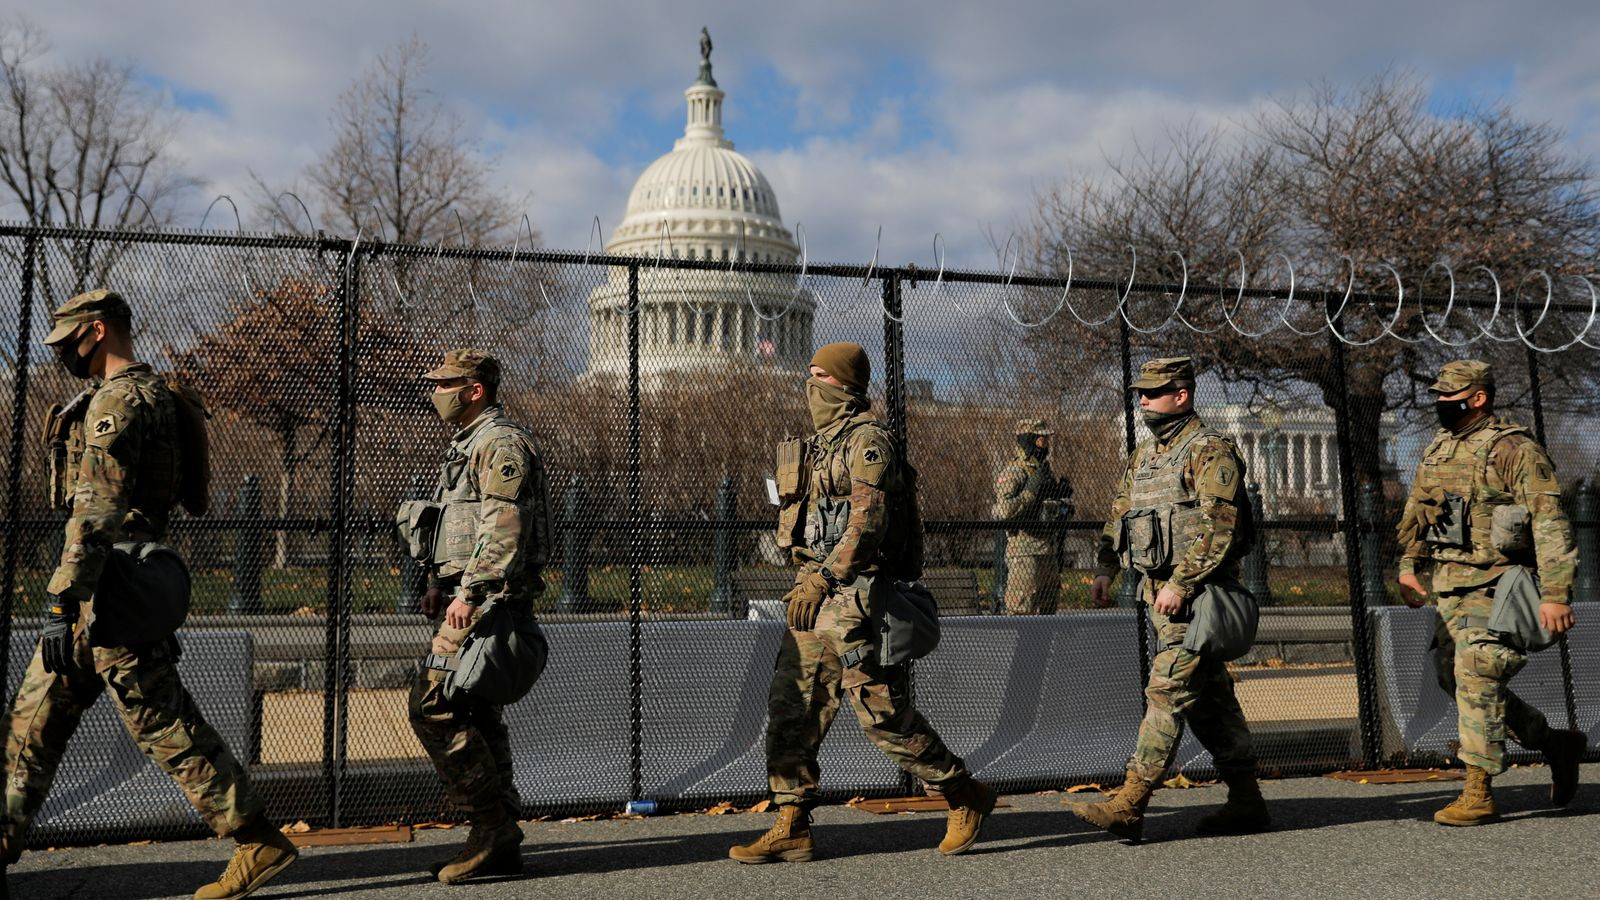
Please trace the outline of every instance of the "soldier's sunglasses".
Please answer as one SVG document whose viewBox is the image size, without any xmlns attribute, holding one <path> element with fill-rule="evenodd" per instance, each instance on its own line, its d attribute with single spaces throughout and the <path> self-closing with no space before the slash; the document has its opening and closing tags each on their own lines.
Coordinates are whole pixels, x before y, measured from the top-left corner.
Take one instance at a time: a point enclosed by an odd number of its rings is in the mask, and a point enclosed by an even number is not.
<svg viewBox="0 0 1600 900">
<path fill-rule="evenodd" d="M 1142 388 L 1135 389 L 1140 396 L 1149 399 L 1154 399 L 1171 394 L 1175 393 L 1180 389 L 1170 384 L 1157 388 L 1148 389 Z"/>
</svg>

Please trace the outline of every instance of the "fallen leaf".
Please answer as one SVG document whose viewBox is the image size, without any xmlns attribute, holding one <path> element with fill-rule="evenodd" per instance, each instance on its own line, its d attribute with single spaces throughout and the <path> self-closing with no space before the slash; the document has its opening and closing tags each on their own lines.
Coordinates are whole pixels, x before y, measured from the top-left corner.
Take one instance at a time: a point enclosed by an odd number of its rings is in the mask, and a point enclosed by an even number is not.
<svg viewBox="0 0 1600 900">
<path fill-rule="evenodd" d="M 735 807 L 731 801 L 724 801 L 716 804 L 702 811 L 708 815 L 723 815 L 735 811 Z"/>
<path fill-rule="evenodd" d="M 1191 781 L 1184 774 L 1180 773 L 1179 774 L 1165 781 L 1164 786 L 1174 789 L 1187 789 L 1195 786 L 1195 782 Z"/>
<path fill-rule="evenodd" d="M 761 813 L 767 811 L 770 807 L 770 800 L 762 800 L 751 806 L 747 811 L 751 813 Z"/>
<path fill-rule="evenodd" d="M 1087 784 L 1078 784 L 1066 788 L 1066 793 L 1073 794 L 1091 791 L 1098 791 L 1102 793 L 1110 793 L 1100 783 L 1089 783 Z"/>
</svg>

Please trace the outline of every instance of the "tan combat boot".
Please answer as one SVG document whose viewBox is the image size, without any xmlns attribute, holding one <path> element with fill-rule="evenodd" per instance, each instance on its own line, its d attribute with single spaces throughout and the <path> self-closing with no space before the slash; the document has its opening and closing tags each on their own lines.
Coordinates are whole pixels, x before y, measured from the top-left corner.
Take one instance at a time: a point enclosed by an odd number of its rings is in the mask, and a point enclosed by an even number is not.
<svg viewBox="0 0 1600 900">
<path fill-rule="evenodd" d="M 730 858 L 742 863 L 755 864 L 775 862 L 812 862 L 814 849 L 808 811 L 796 805 L 789 804 L 779 807 L 777 822 L 753 843 L 732 847 L 729 852 Z"/>
<path fill-rule="evenodd" d="M 945 789 L 943 793 L 950 807 L 946 834 L 938 846 L 939 852 L 945 855 L 957 855 L 969 849 L 978 839 L 983 823 L 992 812 L 997 802 L 997 793 L 991 788 L 967 775 Z"/>
<path fill-rule="evenodd" d="M 1587 749 L 1587 739 L 1583 731 L 1561 729 L 1551 731 L 1550 736 L 1542 752 L 1551 771 L 1551 804 L 1558 808 L 1567 806 L 1575 795 L 1579 782 L 1580 764 Z"/>
<path fill-rule="evenodd" d="M 1097 803 L 1073 804 L 1070 808 L 1074 815 L 1095 826 L 1125 839 L 1136 842 L 1141 841 L 1144 814 L 1155 787 L 1154 783 L 1140 778 L 1130 771 L 1123 785 L 1110 799 Z"/>
<path fill-rule="evenodd" d="M 1499 820 L 1492 795 L 1491 777 L 1483 768 L 1467 765 L 1467 782 L 1460 796 L 1448 806 L 1435 813 L 1434 821 L 1439 824 L 1451 826 L 1473 826 L 1492 823 Z"/>
<path fill-rule="evenodd" d="M 237 847 L 220 879 L 198 889 L 194 895 L 195 900 L 232 900 L 245 897 L 266 883 L 295 861 L 299 850 L 276 828 L 264 819 L 258 819 L 233 834 Z"/>
<path fill-rule="evenodd" d="M 518 823 L 497 806 L 496 813 L 476 818 L 465 847 L 455 857 L 439 866 L 435 874 L 440 883 L 453 884 L 470 878 L 519 875 L 523 871 L 520 848 L 524 835 Z"/>
<path fill-rule="evenodd" d="M 1205 816 L 1197 823 L 1196 833 L 1203 836 L 1250 834 L 1266 831 L 1271 827 L 1270 817 L 1257 780 L 1253 772 L 1237 775 L 1223 776 L 1229 790 L 1225 804 L 1219 809 Z"/>
</svg>

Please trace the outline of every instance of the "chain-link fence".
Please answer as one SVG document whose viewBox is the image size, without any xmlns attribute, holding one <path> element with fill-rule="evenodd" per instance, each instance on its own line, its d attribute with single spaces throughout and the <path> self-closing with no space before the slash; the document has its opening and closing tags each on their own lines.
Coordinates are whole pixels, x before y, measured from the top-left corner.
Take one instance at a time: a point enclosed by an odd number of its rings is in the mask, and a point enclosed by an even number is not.
<svg viewBox="0 0 1600 900">
<path fill-rule="evenodd" d="M 1443 759 L 1455 722 L 1425 656 L 1431 612 L 1405 610 L 1394 593 L 1394 525 L 1433 413 L 1424 376 L 1453 356 L 1486 356 L 1498 365 L 1499 405 L 1549 444 L 1570 500 L 1583 558 L 1577 599 L 1600 600 L 1592 404 L 1598 372 L 1584 336 L 1586 303 L 1560 295 L 1543 313 L 1483 297 L 1402 317 L 1394 294 L 1352 283 L 1325 291 L 1258 288 L 1220 295 L 1189 286 L 895 268 L 649 259 L 206 233 L 91 232 L 0 227 L 0 320 L 19 322 L 0 401 L 12 427 L 6 459 L 0 645 L 11 695 L 34 648 L 45 584 L 61 549 L 62 515 L 47 509 L 39 419 L 79 388 L 41 351 L 51 309 L 84 288 L 113 285 L 132 302 L 140 357 L 198 387 L 212 412 L 212 514 L 176 517 L 170 539 L 192 566 L 195 590 L 180 670 L 201 708 L 250 767 L 277 817 L 337 825 L 455 817 L 407 721 L 406 696 L 432 628 L 417 612 L 423 574 L 402 554 L 391 523 L 399 501 L 431 491 L 447 435 L 417 377 L 451 346 L 483 346 L 503 360 L 502 404 L 537 435 L 549 467 L 558 534 L 538 611 L 553 647 L 550 667 L 530 697 L 506 711 L 526 811 L 599 811 L 647 797 L 669 807 L 758 798 L 765 791 L 763 729 L 769 670 L 783 628 L 777 602 L 792 577 L 772 537 L 775 513 L 766 484 L 778 440 L 810 431 L 800 380 L 815 345 L 857 340 L 874 360 L 872 401 L 919 469 L 930 583 L 947 618 L 943 646 L 913 670 L 918 705 L 979 776 L 1014 790 L 1117 777 L 1134 739 L 1153 639 L 1126 577 L 1116 610 L 1091 608 L 1096 542 L 1129 450 L 1140 436 L 1129 381 L 1146 357 L 1196 355 L 1201 416 L 1239 441 L 1263 530 L 1244 577 L 1266 605 L 1255 651 L 1230 666 L 1268 773 Z M 196 831 L 199 823 L 173 784 L 140 760 L 104 703 L 87 717 L 34 835 L 50 842 Z M 1059 594 L 1053 613 L 1005 616 L 1007 522 L 995 519 L 995 475 L 1016 452 L 1015 424 L 1026 417 L 1054 427 L 1052 466 L 1073 488 L 1059 515 L 1031 527 L 1058 535 Z M 1560 726 L 1600 728 L 1600 623 L 1585 609 L 1569 641 L 1538 657 L 1516 684 Z M 904 777 L 846 721 L 823 746 L 824 788 L 842 795 L 907 791 Z M 1194 778 L 1210 773 L 1205 752 L 1189 738 L 1176 764 Z"/>
</svg>

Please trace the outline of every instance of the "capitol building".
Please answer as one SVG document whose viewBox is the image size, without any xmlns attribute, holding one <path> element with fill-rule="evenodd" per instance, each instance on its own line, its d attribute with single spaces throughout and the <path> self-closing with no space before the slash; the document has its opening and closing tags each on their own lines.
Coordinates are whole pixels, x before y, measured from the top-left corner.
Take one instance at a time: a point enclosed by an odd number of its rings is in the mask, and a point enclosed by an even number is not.
<svg viewBox="0 0 1600 900">
<path fill-rule="evenodd" d="M 648 380 L 663 373 L 734 365 L 791 368 L 803 366 L 811 354 L 814 301 L 792 275 L 757 274 L 741 270 L 740 263 L 798 263 L 800 249 L 782 221 L 777 198 L 763 173 L 726 138 L 722 123 L 723 93 L 712 76 L 710 37 L 702 30 L 699 78 L 685 91 L 688 124 L 672 150 L 648 166 L 632 188 L 624 218 L 605 246 L 606 253 L 650 259 L 684 259 L 722 263 L 714 270 L 688 270 L 642 265 L 639 269 L 640 373 Z M 590 321 L 589 374 L 628 378 L 628 272 L 614 267 L 605 283 L 593 291 L 588 300 Z"/>
</svg>

